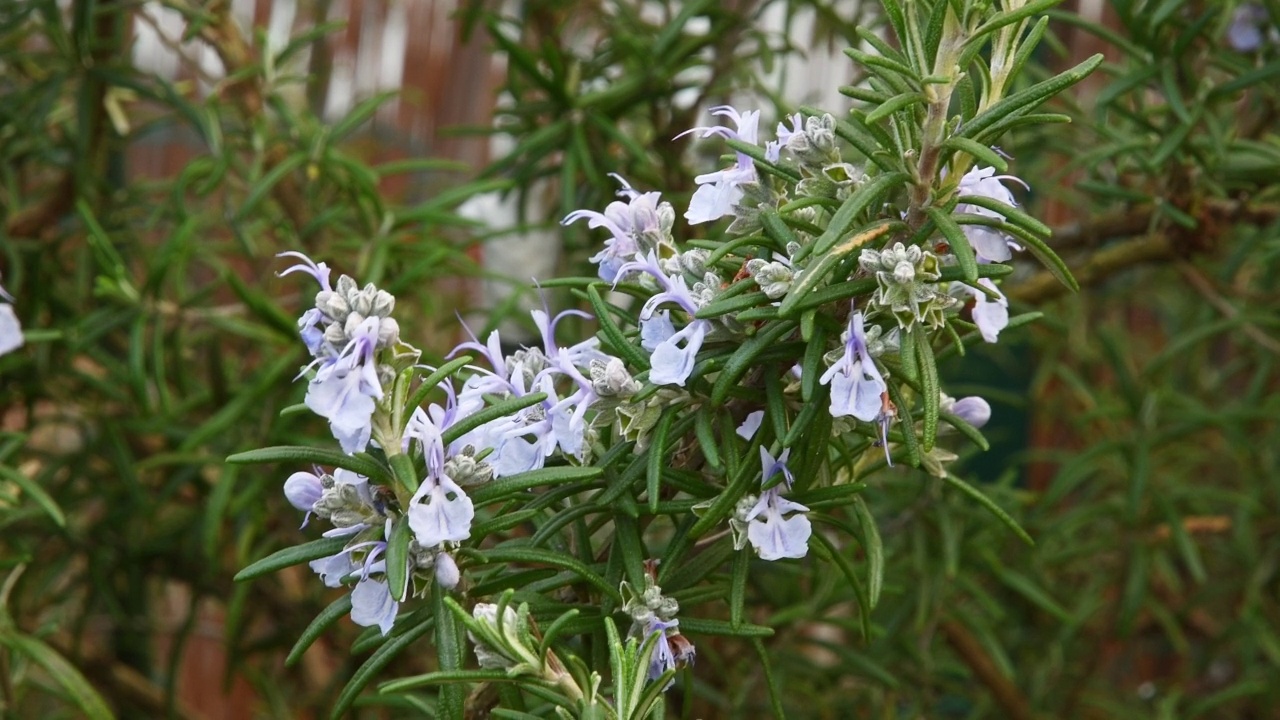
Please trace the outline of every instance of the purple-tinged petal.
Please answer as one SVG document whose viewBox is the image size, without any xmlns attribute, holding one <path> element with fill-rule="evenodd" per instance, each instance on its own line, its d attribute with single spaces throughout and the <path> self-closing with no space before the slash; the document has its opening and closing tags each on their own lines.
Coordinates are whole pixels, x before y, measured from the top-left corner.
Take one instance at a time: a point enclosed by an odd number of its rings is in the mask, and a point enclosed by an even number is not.
<svg viewBox="0 0 1280 720">
<path fill-rule="evenodd" d="M 693 369 L 697 354 L 709 329 L 709 323 L 704 320 L 696 320 L 657 346 L 650 357 L 651 368 L 649 378 L 650 382 L 659 385 L 673 384 L 683 386 Z"/>
<path fill-rule="evenodd" d="M 671 338 L 676 332 L 670 318 L 670 311 L 663 311 L 655 313 L 647 319 L 641 320 L 640 325 L 641 347 L 648 352 L 653 352 L 657 346 Z"/>
<path fill-rule="evenodd" d="M 758 430 L 762 423 L 764 415 L 764 410 L 757 410 L 748 414 L 741 425 L 736 429 L 736 434 L 749 442 Z"/>
<path fill-rule="evenodd" d="M 435 568 L 435 577 L 438 584 L 445 589 L 453 589 L 459 584 L 461 577 L 460 569 L 452 556 L 447 553 L 441 552 L 434 556 Z"/>
<path fill-rule="evenodd" d="M 310 568 L 319 575 L 321 580 L 327 587 L 336 588 L 342 585 L 342 579 L 349 575 L 357 569 L 348 550 L 344 550 L 334 555 L 314 560 L 309 563 Z"/>
<path fill-rule="evenodd" d="M 381 580 L 375 580 L 367 577 L 356 584 L 351 593 L 351 618 L 356 624 L 367 627 L 378 626 L 384 636 L 388 634 L 398 613 L 399 605 L 393 597 L 387 584 Z"/>
<path fill-rule="evenodd" d="M 470 537 L 471 524 L 474 517 L 474 505 L 461 487 L 445 476 L 441 476 L 438 480 L 426 479 L 412 499 L 408 513 L 410 526 L 420 546 L 425 548 L 437 546 L 446 541 L 461 541 Z"/>
<path fill-rule="evenodd" d="M 969 396 L 956 401 L 952 407 L 950 412 L 976 428 L 981 428 L 988 422 L 991 416 L 991 409 L 989 403 L 984 399 L 978 396 Z"/>
<path fill-rule="evenodd" d="M 332 291 L 329 280 L 330 270 L 325 263 L 316 263 L 304 254 L 296 251 L 288 251 L 277 254 L 277 257 L 290 257 L 300 259 L 300 263 L 289 267 L 277 274 L 280 278 L 295 272 L 303 272 L 313 277 L 319 284 L 324 291 Z"/>
<path fill-rule="evenodd" d="M 323 486 L 320 480 L 315 474 L 307 472 L 296 472 L 287 479 L 284 485 L 284 493 L 289 502 L 296 508 L 309 513 L 323 494 Z"/>
</svg>

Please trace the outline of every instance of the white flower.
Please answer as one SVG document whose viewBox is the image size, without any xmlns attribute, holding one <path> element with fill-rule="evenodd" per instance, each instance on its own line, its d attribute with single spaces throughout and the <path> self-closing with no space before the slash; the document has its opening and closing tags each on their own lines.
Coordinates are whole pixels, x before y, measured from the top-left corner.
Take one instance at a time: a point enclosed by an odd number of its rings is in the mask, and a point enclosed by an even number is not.
<svg viewBox="0 0 1280 720">
<path fill-rule="evenodd" d="M 757 502 L 747 513 L 744 519 L 747 523 L 747 538 L 762 559 L 769 561 L 785 558 L 800 558 L 807 554 L 807 544 L 812 532 L 811 523 L 803 513 L 808 511 L 807 507 L 781 497 L 782 488 L 790 489 L 793 479 L 791 472 L 787 465 L 789 449 L 776 459 L 762 446 L 760 450 L 762 469 L 762 484 L 767 484 L 774 475 L 781 473 L 784 481 L 764 491 Z M 794 513 L 787 518 L 787 513 Z"/>
<path fill-rule="evenodd" d="M 958 190 L 960 196 L 986 197 L 1016 207 L 1017 203 L 1013 195 L 1001 181 L 1010 180 L 1027 187 L 1026 183 L 1013 175 L 996 175 L 993 167 L 971 169 L 961 179 Z M 1006 234 L 987 226 L 965 224 L 961 228 L 979 257 L 989 262 L 1003 262 L 1011 259 L 1011 248 L 1020 249 Z M 972 204 L 963 203 L 956 206 L 955 212 L 972 214 L 1004 220 L 1004 216 L 998 212 Z"/>
<path fill-rule="evenodd" d="M 757 503 L 746 515 L 748 539 L 761 559 L 769 561 L 785 558 L 801 558 L 807 554 L 807 542 L 812 532 L 811 523 L 803 513 L 808 511 L 807 507 L 780 497 L 780 485 L 764 492 Z M 787 513 L 797 513 L 787 517 L 783 517 Z"/>
<path fill-rule="evenodd" d="M 474 517 L 474 504 L 459 485 L 445 475 L 426 478 L 413 497 L 408 510 L 409 524 L 420 546 L 425 548 L 437 546 L 446 541 L 461 541 L 470 537 L 471 524 Z"/>
<path fill-rule="evenodd" d="M 755 435 L 762 423 L 764 414 L 764 410 L 757 410 L 748 414 L 741 425 L 736 429 L 736 434 L 744 439 L 749 441 Z"/>
<path fill-rule="evenodd" d="M 975 306 L 972 313 L 973 318 L 986 342 L 991 343 L 996 342 L 1000 331 L 1007 326 L 1009 318 L 1007 298 L 998 290 L 992 281 L 986 278 L 981 278 L 979 283 L 995 292 L 999 298 L 995 300 L 990 299 L 986 294 L 975 290 Z"/>
<path fill-rule="evenodd" d="M 700 186 L 691 199 L 685 217 L 692 225 L 712 221 L 733 213 L 734 206 L 742 199 L 744 192 L 741 185 L 756 181 L 756 173 L 752 158 L 742 153 L 738 153 L 736 164 L 723 170 L 697 176 L 694 181 Z M 711 114 L 729 118 L 736 124 L 736 130 L 724 126 L 698 127 L 680 134 L 700 133 L 699 137 L 706 138 L 715 135 L 753 144 L 757 142 L 759 111 L 740 113 L 732 106 L 719 106 L 711 109 Z M 777 148 L 772 143 L 769 152 L 776 154 Z"/>
<path fill-rule="evenodd" d="M 820 379 L 821 384 L 831 384 L 831 402 L 830 407 L 833 417 L 851 416 L 868 423 L 880 416 L 883 407 L 882 394 L 887 391 L 887 386 L 868 350 L 862 312 L 852 313 L 850 318 L 844 355 L 826 371 Z"/>
<path fill-rule="evenodd" d="M 365 627 L 378 626 L 383 636 L 387 635 L 391 629 L 398 612 L 399 604 L 393 597 L 384 575 L 377 580 L 367 575 L 356 584 L 351 593 L 351 620 L 357 624 Z M 374 565 L 383 565 L 380 561 Z"/>
</svg>

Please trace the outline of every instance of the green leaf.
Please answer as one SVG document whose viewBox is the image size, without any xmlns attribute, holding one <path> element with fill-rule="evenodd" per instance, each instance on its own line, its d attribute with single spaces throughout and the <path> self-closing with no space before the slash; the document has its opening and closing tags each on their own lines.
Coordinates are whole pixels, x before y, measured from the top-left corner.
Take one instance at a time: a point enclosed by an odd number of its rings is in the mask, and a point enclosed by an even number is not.
<svg viewBox="0 0 1280 720">
<path fill-rule="evenodd" d="M 712 424 L 715 411 L 708 405 L 704 405 L 698 409 L 695 422 L 695 432 L 704 457 L 712 468 L 719 469 L 723 467 Z"/>
<path fill-rule="evenodd" d="M 395 635 L 397 628 L 393 628 L 393 637 L 385 642 L 359 667 L 343 689 L 333 706 L 330 716 L 331 720 L 339 720 L 346 714 L 365 687 L 398 655 L 410 645 L 428 633 L 434 626 L 434 618 L 431 613 L 424 613 L 413 618 L 413 623 L 404 628 L 400 635 Z"/>
<path fill-rule="evenodd" d="M 38 483 L 20 471 L 5 465 L 0 465 L 0 475 L 14 483 L 29 497 L 61 528 L 66 528 L 66 518 L 56 502 Z"/>
<path fill-rule="evenodd" d="M 431 685 L 438 685 L 468 683 L 519 682 L 521 677 L 509 675 L 505 670 L 453 670 L 451 671 L 438 671 L 399 679 L 383 683 L 378 686 L 378 691 L 382 693 L 400 693 Z"/>
<path fill-rule="evenodd" d="M 340 618 L 351 611 L 351 598 L 350 593 L 343 593 L 314 619 L 303 632 L 292 648 L 285 661 L 285 665 L 290 667 L 296 664 L 315 641 Z"/>
<path fill-rule="evenodd" d="M 781 700 L 782 692 L 778 685 L 777 678 L 773 671 L 768 653 L 762 640 L 758 638 L 752 638 L 752 645 L 756 652 L 763 670 L 772 708 L 773 716 L 779 720 L 785 720 L 785 712 Z"/>
<path fill-rule="evenodd" d="M 649 369 L 649 359 L 638 346 L 627 340 L 612 318 L 609 308 L 602 297 L 595 284 L 587 287 L 587 294 L 597 320 L 608 344 L 627 361 L 630 366 L 641 371 Z"/>
<path fill-rule="evenodd" d="M 926 213 L 946 239 L 961 271 L 962 275 L 961 279 L 970 284 L 976 283 L 978 279 L 978 265 L 975 253 L 967 237 L 953 218 L 951 214 L 936 207 L 926 208 Z"/>
<path fill-rule="evenodd" d="M 70 699 L 84 714 L 90 720 L 113 720 L 115 716 L 105 701 L 75 666 L 54 649 L 35 637 L 15 632 L 9 627 L 0 627 L 0 641 L 12 654 L 24 657 L 32 663 L 44 669 L 52 681 L 62 688 Z"/>
<path fill-rule="evenodd" d="M 464 633 L 459 631 L 459 620 L 445 603 L 448 593 L 437 583 L 433 583 L 431 592 L 433 611 L 436 621 L 436 642 L 440 671 L 458 673 L 462 668 L 466 640 Z M 436 716 L 445 720 L 462 720 L 466 715 L 465 708 L 466 694 L 465 689 L 449 682 L 440 689 Z"/>
<path fill-rule="evenodd" d="M 390 470 L 367 454 L 347 455 L 335 450 L 297 446 L 274 446 L 235 454 L 228 457 L 225 462 L 236 464 L 264 464 L 281 463 L 312 464 L 347 469 L 369 478 L 385 482 L 390 476 Z"/>
<path fill-rule="evenodd" d="M 988 442 L 978 429 L 966 421 L 951 413 L 941 412 L 940 419 L 946 422 L 972 442 L 983 451 L 987 451 L 990 447 Z"/>
<path fill-rule="evenodd" d="M 800 282 L 793 285 L 779 307 L 779 314 L 784 317 L 792 316 L 801 309 L 807 295 L 816 289 L 819 284 L 827 279 L 827 275 L 849 254 L 860 250 L 881 237 L 906 227 L 901 221 L 884 219 L 873 222 L 859 231 L 846 237 L 840 242 L 819 255 L 801 277 Z M 806 247 L 812 247 L 822 240 L 818 240 Z M 836 224 L 833 218 L 832 225 Z"/>
<path fill-rule="evenodd" d="M 924 412 L 922 448 L 925 453 L 931 452 L 936 441 L 939 417 L 940 385 L 932 345 L 925 329 L 917 324 L 908 334 L 912 335 L 916 348 L 916 358 L 918 366 Z"/>
<path fill-rule="evenodd" d="M 952 474 L 948 473 L 944 480 L 977 502 L 995 516 L 1020 538 L 1028 544 L 1034 546 L 1035 542 L 1027 532 L 1007 513 L 997 504 L 981 491 Z"/>
<path fill-rule="evenodd" d="M 584 467 L 563 466 L 559 467 L 548 467 L 502 477 L 491 481 L 471 490 L 469 494 L 474 504 L 483 505 L 507 499 L 535 487 L 556 485 L 593 480 L 601 476 L 603 472 L 602 467 Z"/>
<path fill-rule="evenodd" d="M 558 552 L 538 548 L 499 546 L 481 551 L 468 551 L 469 555 L 482 559 L 482 564 L 509 563 L 526 563 L 550 566 L 573 572 L 617 602 L 621 602 L 621 597 L 617 588 L 577 559 L 570 557 Z"/>
<path fill-rule="evenodd" d="M 986 196 L 960 196 L 957 203 L 975 205 L 1000 214 L 1009 222 L 1041 237 L 1048 237 L 1053 233 L 1051 228 L 1021 209 L 1014 206 Z"/>
<path fill-rule="evenodd" d="M 902 394 L 898 385 L 893 382 L 887 382 L 887 389 L 891 400 L 896 407 L 900 420 L 899 424 L 902 429 L 904 447 L 907 452 L 909 463 L 914 467 L 919 467 L 921 460 L 921 453 L 918 439 L 915 434 L 910 408 Z"/>
<path fill-rule="evenodd" d="M 454 373 L 470 363 L 474 358 L 469 355 L 462 355 L 445 363 L 423 378 L 408 401 L 407 408 L 419 408 L 433 389 Z"/>
<path fill-rule="evenodd" d="M 410 565 L 409 547 L 413 534 L 409 526 L 407 514 L 401 514 L 393 523 L 390 537 L 387 542 L 385 558 L 386 562 L 386 578 L 392 598 L 399 602 L 404 602 L 407 597 L 410 581 L 409 563 Z"/>
<path fill-rule="evenodd" d="M 850 561 L 823 535 L 816 533 L 811 536 L 812 547 L 817 557 L 833 562 L 849 584 L 857 600 L 861 629 L 864 640 L 870 638 L 870 614 L 872 606 L 867 589 L 858 576 Z"/>
<path fill-rule="evenodd" d="M 904 172 L 888 172 L 875 177 L 859 188 L 847 198 L 831 219 L 822 235 L 797 253 L 796 261 L 802 260 L 811 252 L 821 255 L 827 254 L 839 243 L 847 238 L 862 213 L 874 206 L 888 193 L 896 187 L 905 185 L 910 180 Z"/>
<path fill-rule="evenodd" d="M 475 429 L 491 421 L 511 415 L 523 409 L 540 403 L 547 399 L 547 393 L 533 393 L 501 402 L 500 402 L 459 420 L 441 433 L 442 441 L 446 447 L 451 443 Z"/>
<path fill-rule="evenodd" d="M 793 321 L 780 320 L 773 323 L 747 340 L 734 352 L 713 385 L 711 396 L 711 404 L 718 407 L 723 405 L 731 389 L 737 387 L 742 378 L 753 365 L 757 356 L 777 343 L 786 335 L 795 330 L 797 324 Z"/>
<path fill-rule="evenodd" d="M 711 319 L 734 312 L 738 312 L 764 304 L 771 303 L 767 295 L 761 291 L 757 291 L 715 300 L 699 309 L 694 316 L 699 319 Z"/>
<path fill-rule="evenodd" d="M 235 222 L 242 222 L 253 213 L 257 206 L 285 176 L 295 171 L 308 160 L 307 154 L 300 152 L 289 156 L 275 165 L 254 184 L 244 200 L 234 218 Z"/>
<path fill-rule="evenodd" d="M 1015 225 L 1001 223 L 998 227 L 1012 234 L 1030 250 L 1052 275 L 1067 287 L 1074 291 L 1079 291 L 1079 284 L 1064 261 L 1039 237 Z"/>
<path fill-rule="evenodd" d="M 300 545 L 278 551 L 244 568 L 233 577 L 236 582 L 240 582 L 253 579 L 287 567 L 334 555 L 345 547 L 349 538 L 341 537 L 319 539 Z"/>
<path fill-rule="evenodd" d="M 683 634 L 757 638 L 773 636 L 774 632 L 773 628 L 747 623 L 742 623 L 735 627 L 732 623 L 724 621 L 704 618 L 686 617 L 680 617 L 680 630 Z"/>
<path fill-rule="evenodd" d="M 1004 98 L 994 104 L 962 127 L 958 135 L 981 143 L 987 139 L 985 132 L 1001 120 L 1027 112 L 1081 80 L 1093 71 L 1103 60 L 1103 54 L 1096 54 L 1068 71 Z"/>
<path fill-rule="evenodd" d="M 1020 21 L 1045 11 L 1063 0 L 1033 0 L 1027 4 L 1017 8 L 997 13 L 971 33 L 967 42 L 981 44 L 982 38 L 998 29 Z"/>
<path fill-rule="evenodd" d="M 871 608 L 875 607 L 878 602 L 883 584 L 885 558 L 882 541 L 874 517 L 866 503 L 860 495 L 854 495 L 853 508 L 862 532 L 861 540 L 867 557 L 868 569 L 868 600 Z"/>
<path fill-rule="evenodd" d="M 736 551 L 733 557 L 731 573 L 729 606 L 730 604 L 730 624 L 734 629 L 741 628 L 742 620 L 745 605 L 746 589 L 750 563 L 750 554 L 744 550 Z"/>
<path fill-rule="evenodd" d="M 867 114 L 864 121 L 869 124 L 877 122 L 899 111 L 917 104 L 922 105 L 926 102 L 920 93 L 912 91 L 894 96 Z"/>
<path fill-rule="evenodd" d="M 683 410 L 683 406 L 677 405 L 666 408 L 663 412 L 653 432 L 647 463 L 646 483 L 649 509 L 653 513 L 657 512 L 660 496 L 662 476 L 665 465 L 668 461 L 669 441 L 672 426 L 678 414 Z"/>
<path fill-rule="evenodd" d="M 334 124 L 329 130 L 328 134 L 330 143 L 339 142 L 372 117 L 383 104 L 400 94 L 399 90 L 380 92 L 360 102 L 345 116 Z"/>
<path fill-rule="evenodd" d="M 1004 157 L 987 146 L 964 137 L 952 136 L 943 142 L 943 147 L 951 150 L 965 153 L 969 155 L 980 164 L 994 167 L 1000 173 L 1006 173 L 1008 169 L 1008 164 Z"/>
</svg>

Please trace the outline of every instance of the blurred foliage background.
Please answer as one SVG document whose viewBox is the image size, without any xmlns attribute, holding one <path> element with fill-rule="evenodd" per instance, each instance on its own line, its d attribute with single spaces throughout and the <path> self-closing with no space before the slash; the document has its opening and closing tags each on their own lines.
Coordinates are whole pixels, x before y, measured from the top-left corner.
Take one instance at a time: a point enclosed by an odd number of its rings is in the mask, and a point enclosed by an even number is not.
<svg viewBox="0 0 1280 720">
<path fill-rule="evenodd" d="M 617 187 L 610 171 L 679 200 L 708 161 L 671 137 L 705 120 L 705 106 L 749 99 L 777 118 L 804 102 L 839 111 L 834 89 L 859 83 L 856 68 L 834 56 L 879 22 L 875 5 L 829 1 L 343 3 L 327 0 L 246 3 L 18 0 L 0 5 L 0 272 L 28 335 L 25 347 L 0 361 L 0 701 L 9 717 L 321 717 L 364 658 L 348 623 L 286 669 L 283 658 L 308 621 L 333 598 L 303 571 L 236 586 L 235 570 L 299 537 L 276 475 L 222 464 L 228 453 L 301 441 L 320 426 L 308 413 L 280 412 L 299 401 L 296 285 L 276 281 L 274 253 L 298 249 L 398 295 L 404 332 L 437 357 L 456 341 L 455 310 L 491 309 L 494 324 L 512 307 L 480 292 L 488 239 L 509 230 L 464 219 L 455 211 L 469 197 L 506 197 L 515 233 L 530 234 L 578 207 L 602 208 Z M 1280 270 L 1280 8 L 1274 3 L 1114 0 L 1055 8 L 1048 50 L 1037 59 L 1046 74 L 1101 50 L 1108 62 L 1058 107 L 1073 123 L 1012 132 L 1004 149 L 1032 188 L 1029 210 L 1056 228 L 1055 243 L 1085 288 L 1073 297 L 1028 263 L 1006 287 L 1013 301 L 1046 316 L 1006 342 L 949 362 L 950 389 L 993 399 L 992 452 L 966 459 L 966 468 L 1038 541 L 1029 549 L 981 509 L 906 467 L 879 474 L 866 497 L 882 528 L 888 579 L 870 637 L 862 638 L 851 589 L 796 564 L 763 564 L 752 573 L 753 621 L 777 628 L 765 643 L 792 717 L 971 718 L 1267 718 L 1280 702 L 1280 469 L 1278 463 L 1280 300 L 1272 280 Z M 759 659 L 736 642 L 704 641 L 689 693 L 669 696 L 669 709 L 690 718 L 768 715 Z M 552 234 L 562 267 L 580 274 L 589 239 L 580 227 Z M 406 56 L 399 75 L 389 71 L 369 47 Z M 352 714 L 376 718 L 412 712 L 368 704 Z M 427 663 L 409 652 L 383 678 Z"/>
</svg>

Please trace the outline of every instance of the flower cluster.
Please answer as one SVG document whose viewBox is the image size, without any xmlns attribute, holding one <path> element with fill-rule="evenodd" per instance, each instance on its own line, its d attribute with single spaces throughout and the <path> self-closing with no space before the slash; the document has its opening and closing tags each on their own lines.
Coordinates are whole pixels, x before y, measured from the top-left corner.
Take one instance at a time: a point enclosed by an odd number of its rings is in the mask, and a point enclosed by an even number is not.
<svg viewBox="0 0 1280 720">
<path fill-rule="evenodd" d="M 679 604 L 675 599 L 665 596 L 656 582 L 657 561 L 650 561 L 645 564 L 644 588 L 638 591 L 626 581 L 621 582 L 621 592 L 624 600 L 623 611 L 632 618 L 631 636 L 644 641 L 651 637 L 655 638 L 653 650 L 649 658 L 648 678 L 653 681 L 667 672 L 682 666 L 693 665 L 697 650 L 692 643 L 679 632 Z"/>
<path fill-rule="evenodd" d="M 476 510 L 466 490 L 498 478 L 538 469 L 554 454 L 577 463 L 588 462 L 596 423 L 612 424 L 616 416 L 611 411 L 641 389 L 620 359 L 599 351 L 596 338 L 563 347 L 556 340 L 557 325 L 567 316 L 586 314 L 570 310 L 553 317 L 539 309 L 531 317 L 541 332 L 542 345 L 504 354 L 497 330 L 482 343 L 474 338 L 459 345 L 451 355 L 471 352 L 487 361 L 488 367 L 472 366 L 459 390 L 449 377 L 438 383 L 444 402 L 409 408 L 389 407 L 388 388 L 414 370 L 419 351 L 399 340 L 394 296 L 369 284 L 362 289 L 345 274 L 332 286 L 328 267 L 297 253 L 286 254 L 301 261 L 280 274 L 304 272 L 320 284 L 314 305 L 299 318 L 300 337 L 314 360 L 303 370 L 308 377 L 307 406 L 326 419 L 343 453 L 354 454 L 375 446 L 385 454 L 406 456 L 415 470 L 403 487 L 371 485 L 368 479 L 345 469 L 294 474 L 285 483 L 285 494 L 295 507 L 332 523 L 325 536 L 351 538 L 338 554 L 312 562 L 312 567 L 331 588 L 353 581 L 352 617 L 357 623 L 379 626 L 385 635 L 393 624 L 399 606 L 410 594 L 421 595 L 432 580 L 448 590 L 459 585 L 462 573 L 452 554 L 460 542 L 470 539 Z M 517 401 L 520 407 L 445 440 L 457 424 L 502 401 Z M 406 568 L 388 570 L 388 545 L 402 521 L 409 534 Z M 392 575 L 410 580 L 404 587 L 390 587 Z"/>
</svg>

